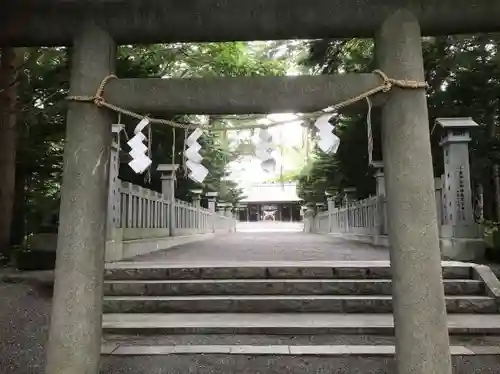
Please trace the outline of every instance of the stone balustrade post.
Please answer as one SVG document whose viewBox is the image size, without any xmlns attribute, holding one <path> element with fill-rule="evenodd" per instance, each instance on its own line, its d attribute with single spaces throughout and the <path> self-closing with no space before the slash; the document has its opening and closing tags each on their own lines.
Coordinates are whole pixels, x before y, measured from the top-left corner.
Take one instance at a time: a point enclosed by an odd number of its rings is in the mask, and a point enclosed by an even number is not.
<svg viewBox="0 0 500 374">
<path fill-rule="evenodd" d="M 194 221 L 194 228 L 195 226 L 197 232 L 201 232 L 201 195 L 203 191 L 201 190 L 190 190 L 193 195 L 192 200 L 193 204 L 195 207 L 196 211 Z"/>
<path fill-rule="evenodd" d="M 159 164 L 157 170 L 161 172 L 162 188 L 162 193 L 163 197 L 169 204 L 168 223 L 169 233 L 170 237 L 175 235 L 176 225 L 175 192 L 176 172 L 179 166 L 178 164 Z"/>
<path fill-rule="evenodd" d="M 230 232 L 234 232 L 235 230 L 235 226 L 233 214 L 233 209 L 232 204 L 227 204 L 225 207 L 225 216 L 227 217 L 230 224 L 230 228 L 229 230 Z"/>
<path fill-rule="evenodd" d="M 327 197 L 328 211 L 328 232 L 330 233 L 334 231 L 333 228 L 333 216 L 335 209 L 335 199 L 333 196 L 329 196 Z"/>
<path fill-rule="evenodd" d="M 308 204 L 304 213 L 304 232 L 307 233 L 312 233 L 314 232 L 315 224 L 315 212 L 316 210 L 314 206 L 310 204 Z"/>
<path fill-rule="evenodd" d="M 201 198 L 198 194 L 197 196 L 193 197 L 193 204 L 195 207 L 196 211 L 194 219 L 194 228 L 195 226 L 197 232 L 200 232 L 201 230 Z"/>
<path fill-rule="evenodd" d="M 344 199 L 346 206 L 346 232 L 351 232 L 351 228 L 354 227 L 354 221 L 353 204 L 355 201 L 356 192 L 356 188 L 354 187 L 344 188 L 345 195 Z"/>
<path fill-rule="evenodd" d="M 384 209 L 386 195 L 385 182 L 384 166 L 382 161 L 376 161 L 371 164 L 377 169 L 374 175 L 376 182 L 376 186 L 377 208 L 375 220 L 375 224 L 374 243 L 376 245 L 380 244 L 380 236 L 384 234 L 385 230 L 385 207 Z"/>
<path fill-rule="evenodd" d="M 322 211 L 321 209 L 323 208 L 325 204 L 323 203 L 316 203 L 315 212 L 314 229 L 316 233 L 319 233 L 320 231 L 320 224 L 319 215 Z"/>
<path fill-rule="evenodd" d="M 120 148 L 120 133 L 123 129 L 123 125 L 114 125 L 112 126 L 113 140 L 111 146 L 109 177 L 108 208 L 107 212 L 106 233 L 106 238 L 108 243 L 113 243 L 115 238 L 115 229 L 119 227 L 121 215 L 121 198 L 120 194 L 121 182 L 119 178 L 119 170 L 120 162 L 119 158 Z"/>
<path fill-rule="evenodd" d="M 214 234 L 216 231 L 216 218 L 217 220 L 216 213 L 216 209 L 217 197 L 218 193 L 216 192 L 207 192 L 206 195 L 208 199 L 208 208 L 211 214 L 210 219 L 210 224 L 211 230 Z"/>
</svg>

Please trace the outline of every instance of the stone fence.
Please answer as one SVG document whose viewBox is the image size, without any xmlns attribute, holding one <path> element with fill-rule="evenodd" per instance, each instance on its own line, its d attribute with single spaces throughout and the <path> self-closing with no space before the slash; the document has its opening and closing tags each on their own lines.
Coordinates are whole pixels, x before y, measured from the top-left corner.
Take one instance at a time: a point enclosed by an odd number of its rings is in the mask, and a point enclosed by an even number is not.
<svg viewBox="0 0 500 374">
<path fill-rule="evenodd" d="M 349 202 L 344 206 L 335 207 L 333 201 L 328 201 L 328 210 L 322 212 L 320 208 L 306 212 L 305 230 L 309 232 L 345 234 L 357 239 L 377 245 L 388 245 L 387 232 L 387 226 L 386 201 L 384 196 L 379 196 L 357 201 Z"/>
<path fill-rule="evenodd" d="M 176 172 L 180 165 L 168 164 L 159 164 L 157 170 L 161 172 L 162 186 L 162 193 L 156 192 L 119 180 L 120 127 L 113 125 L 114 141 L 111 153 L 109 193 L 108 198 L 106 261 L 116 261 L 203 239 L 218 232 L 235 232 L 235 220 L 230 209 L 220 212 L 216 211 L 216 194 L 210 193 L 208 209 L 201 207 L 201 190 L 194 193 L 192 204 L 175 198 Z"/>
<path fill-rule="evenodd" d="M 443 258 L 463 261 L 480 259 L 484 256 L 485 245 L 481 226 L 475 221 L 482 218 L 482 203 L 483 199 L 481 193 L 473 193 L 471 183 L 468 144 L 471 140 L 468 129 L 479 126 L 470 118 L 441 118 L 435 120 L 443 129 L 440 145 L 443 149 L 443 158 L 444 174 L 440 177 L 435 179 L 435 194 L 438 230 L 440 235 L 440 245 Z M 344 235 L 378 245 L 389 245 L 388 234 L 388 228 L 384 174 L 384 165 L 382 161 L 377 161 L 372 164 L 377 170 L 375 174 L 376 182 L 376 196 L 360 201 L 352 201 L 349 196 L 348 188 L 342 207 L 335 207 L 332 198 L 328 203 L 328 210 L 323 213 L 318 205 L 315 210 L 309 207 L 306 218 L 305 230 L 309 232 L 332 233 Z M 478 191 L 482 190 L 479 185 Z"/>
<path fill-rule="evenodd" d="M 139 229 L 170 229 L 169 214 L 171 203 L 163 198 L 162 194 L 158 192 L 149 190 L 126 182 L 122 182 L 120 190 L 120 199 L 119 212 L 114 207 L 113 214 L 113 221 L 116 228 Z M 212 228 L 210 225 L 211 212 L 195 203 L 191 203 L 175 199 L 174 206 L 174 212 L 175 222 L 173 222 L 172 227 L 176 235 L 212 232 Z"/>
<path fill-rule="evenodd" d="M 328 207 L 325 211 L 320 204 L 314 208 L 309 206 L 305 219 L 305 231 L 318 233 L 338 235 L 350 239 L 362 241 L 370 244 L 382 246 L 389 246 L 388 229 L 388 217 L 386 209 L 387 198 L 384 194 L 357 201 L 346 201 L 343 206 L 336 207 L 332 201 L 328 201 Z M 466 225 L 450 222 L 449 215 L 445 214 L 450 211 L 442 197 L 443 191 L 441 178 L 436 178 L 436 203 L 441 250 L 443 258 L 464 261 L 481 259 L 484 255 L 484 245 L 481 226 L 475 223 L 472 216 L 468 221 Z"/>
<path fill-rule="evenodd" d="M 119 156 L 120 132 L 120 125 L 113 125 L 114 140 L 112 149 L 109 176 L 108 204 L 106 230 L 106 262 L 117 261 L 187 243 L 205 239 L 217 233 L 223 233 L 234 232 L 236 223 L 232 213 L 232 206 L 224 205 L 221 211 L 216 211 L 216 193 L 206 193 L 209 200 L 208 209 L 201 207 L 201 190 L 194 193 L 192 203 L 179 200 L 175 198 L 175 186 L 177 165 L 165 164 L 158 166 L 162 181 L 162 193 L 157 192 L 120 180 L 119 175 L 120 160 Z M 30 247 L 43 252 L 55 252 L 57 245 L 57 233 L 52 233 L 34 234 L 29 240 Z"/>
<path fill-rule="evenodd" d="M 202 208 L 200 202 L 200 197 L 196 196 L 191 203 L 176 199 L 170 200 L 166 199 L 162 193 L 146 189 L 139 186 L 117 180 L 115 190 L 111 192 L 108 219 L 106 261 L 115 261 L 189 242 L 207 237 L 207 234 L 212 234 L 218 232 L 233 232 L 235 228 L 235 221 L 230 212 L 215 212 L 215 201 L 210 204 L 210 209 Z"/>
</svg>

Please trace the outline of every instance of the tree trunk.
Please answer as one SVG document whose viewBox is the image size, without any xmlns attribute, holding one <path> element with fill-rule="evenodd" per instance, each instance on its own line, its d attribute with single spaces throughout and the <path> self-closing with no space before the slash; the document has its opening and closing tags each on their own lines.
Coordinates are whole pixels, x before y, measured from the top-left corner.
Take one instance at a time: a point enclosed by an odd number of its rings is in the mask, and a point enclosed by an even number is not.
<svg viewBox="0 0 500 374">
<path fill-rule="evenodd" d="M 2 179 L 0 186 L 0 257 L 7 256 L 10 246 L 11 233 L 12 211 L 14 202 L 15 186 L 16 152 L 17 137 L 16 130 L 16 105 L 17 101 L 16 88 L 16 53 L 14 48 L 4 48 L 1 50 L 0 69 L 0 172 Z"/>
</svg>

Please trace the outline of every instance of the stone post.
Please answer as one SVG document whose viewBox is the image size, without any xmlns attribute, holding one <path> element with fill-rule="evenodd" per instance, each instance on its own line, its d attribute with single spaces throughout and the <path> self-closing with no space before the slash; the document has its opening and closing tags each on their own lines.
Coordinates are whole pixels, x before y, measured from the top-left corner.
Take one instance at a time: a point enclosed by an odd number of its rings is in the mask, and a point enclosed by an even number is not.
<svg viewBox="0 0 500 374">
<path fill-rule="evenodd" d="M 310 233 L 314 232 L 315 218 L 315 210 L 316 212 L 315 206 L 311 205 L 312 204 L 307 204 L 306 209 L 304 213 L 304 232 L 306 233 Z"/>
<path fill-rule="evenodd" d="M 169 236 L 174 236 L 176 228 L 176 220 L 175 197 L 175 192 L 176 172 L 179 166 L 178 164 L 161 164 L 157 166 L 157 170 L 161 172 L 162 188 L 162 194 L 164 199 L 169 202 L 168 224 L 169 230 Z"/>
<path fill-rule="evenodd" d="M 347 187 L 349 188 L 345 188 L 344 191 L 346 195 L 346 199 L 349 203 L 355 201 L 356 199 L 356 188 L 354 187 Z"/>
<path fill-rule="evenodd" d="M 200 218 L 201 212 L 201 199 L 200 195 L 195 195 L 197 196 L 193 197 L 193 203 L 196 209 L 196 212 L 194 225 L 196 229 L 197 233 L 201 231 L 201 226 L 200 222 L 201 222 Z"/>
<path fill-rule="evenodd" d="M 229 221 L 231 224 L 229 232 L 234 232 L 234 224 L 233 226 L 234 219 L 232 209 L 233 209 L 232 204 L 230 204 L 228 203 L 225 207 L 225 215 L 229 220 Z"/>
<path fill-rule="evenodd" d="M 115 261 L 121 259 L 122 253 L 122 236 L 119 231 L 121 216 L 121 180 L 118 178 L 119 174 L 120 161 L 119 157 L 120 151 L 120 134 L 123 129 L 123 125 L 117 124 L 113 124 L 112 127 L 113 139 L 111 149 L 109 177 L 108 208 L 106 228 L 106 246 L 105 255 L 106 261 Z"/>
<path fill-rule="evenodd" d="M 225 211 L 226 203 L 221 201 L 217 205 L 217 213 L 221 215 L 221 216 L 225 216 Z"/>
<path fill-rule="evenodd" d="M 320 231 L 320 220 L 318 219 L 318 215 L 322 212 L 322 208 L 323 208 L 325 204 L 320 202 L 321 203 L 316 203 L 315 214 L 314 225 L 314 229 L 316 233 L 319 233 Z"/>
<path fill-rule="evenodd" d="M 217 220 L 216 213 L 216 201 L 218 193 L 216 192 L 207 192 L 206 195 L 208 199 L 208 208 L 211 214 L 211 219 L 210 226 L 213 233 L 217 232 L 216 231 L 216 218 Z"/>
<path fill-rule="evenodd" d="M 374 175 L 374 176 L 376 180 L 376 195 L 379 196 L 385 196 L 386 194 L 385 185 L 385 181 L 384 166 L 382 161 L 374 161 L 372 164 L 375 169 L 376 167 L 376 171 Z"/>
<path fill-rule="evenodd" d="M 112 119 L 108 111 L 91 103 L 69 102 L 68 109 L 64 156 L 64 172 L 61 199 L 54 292 L 45 374 L 97 373 L 99 369 L 102 323 L 102 304 L 109 178 L 109 171 L 112 137 Z M 116 45 L 108 33 L 88 18 L 75 28 L 70 84 L 70 96 L 93 96 L 104 78 L 114 72 Z"/>
<path fill-rule="evenodd" d="M 327 196 L 328 212 L 328 233 L 332 233 L 333 231 L 333 216 L 335 209 L 335 200 L 334 196 Z"/>
<path fill-rule="evenodd" d="M 226 203 L 221 201 L 217 205 L 217 214 L 222 217 L 226 217 L 225 210 L 227 205 Z M 224 222 L 225 221 L 221 220 L 221 225 L 223 229 L 223 224 Z M 221 228 L 220 226 L 219 228 Z"/>
<path fill-rule="evenodd" d="M 386 194 L 385 187 L 385 178 L 383 162 L 381 161 L 375 161 L 371 165 L 377 169 L 374 175 L 376 180 L 377 211 L 376 214 L 376 231 L 374 234 L 374 244 L 378 246 L 381 242 L 381 237 L 385 231 L 385 198 Z"/>
<path fill-rule="evenodd" d="M 356 200 L 356 188 L 354 187 L 349 187 L 344 189 L 345 195 L 345 199 L 344 199 L 346 206 L 346 226 L 347 232 L 351 232 L 351 227 L 354 227 L 354 220 L 353 211 L 351 208 Z"/>
<path fill-rule="evenodd" d="M 119 181 L 118 177 L 119 171 L 119 154 L 120 150 L 119 146 L 120 136 L 119 132 L 121 131 L 119 126 L 113 125 L 112 131 L 114 139 L 111 146 L 109 180 L 107 222 L 107 240 L 112 240 L 113 233 L 113 229 L 117 227 L 120 215 L 119 212 L 120 207 L 119 192 Z"/>
<path fill-rule="evenodd" d="M 225 217 L 230 218 L 232 218 L 233 214 L 232 216 L 232 206 L 230 204 L 226 204 L 228 205 L 225 205 L 224 209 L 224 213 Z"/>
<path fill-rule="evenodd" d="M 192 202 L 196 209 L 195 221 L 194 224 L 197 232 L 203 231 L 201 229 L 201 194 L 204 192 L 201 190 L 190 190 L 193 195 Z"/>
<path fill-rule="evenodd" d="M 398 374 L 451 374 L 451 362 L 442 275 L 434 191 L 433 170 L 425 89 L 402 89 L 394 87 L 388 95 L 388 100 L 383 108 L 382 139 L 386 181 L 389 238 L 391 246 L 390 254 L 393 284 L 393 302 L 396 344 L 396 362 Z M 391 78 L 424 81 L 424 76 L 421 37 L 419 23 L 414 15 L 405 10 L 400 10 L 389 15 L 376 35 L 376 54 L 379 68 Z"/>
</svg>

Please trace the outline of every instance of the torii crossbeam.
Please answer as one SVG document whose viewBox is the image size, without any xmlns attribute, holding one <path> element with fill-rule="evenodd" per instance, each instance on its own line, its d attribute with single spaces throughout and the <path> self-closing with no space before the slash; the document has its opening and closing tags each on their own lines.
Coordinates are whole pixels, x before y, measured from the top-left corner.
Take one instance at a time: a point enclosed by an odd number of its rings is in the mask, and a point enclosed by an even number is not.
<svg viewBox="0 0 500 374">
<path fill-rule="evenodd" d="M 423 35 L 430 35 L 487 32 L 500 31 L 500 2 L 494 0 L 272 0 L 50 0 L 17 0 L 8 4 L 9 11 L 0 14 L 0 44 L 31 45 L 64 45 L 71 44 L 83 15 L 91 17 L 102 25 L 118 44 L 174 42 L 198 42 L 240 40 L 244 41 L 259 40 L 373 37 L 386 18 L 396 10 L 404 8 L 411 12 L 419 22 Z"/>
</svg>

